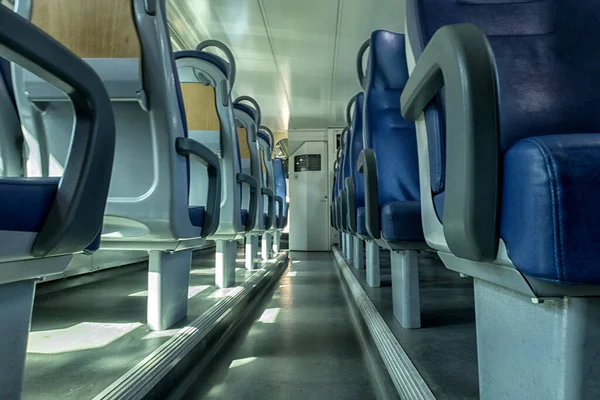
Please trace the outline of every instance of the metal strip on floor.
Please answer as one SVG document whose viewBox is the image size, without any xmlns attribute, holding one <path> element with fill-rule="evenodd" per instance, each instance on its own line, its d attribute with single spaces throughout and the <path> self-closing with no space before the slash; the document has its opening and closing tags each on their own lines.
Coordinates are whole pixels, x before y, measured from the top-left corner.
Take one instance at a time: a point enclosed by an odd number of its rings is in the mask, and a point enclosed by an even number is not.
<svg viewBox="0 0 600 400">
<path fill-rule="evenodd" d="M 249 278 L 240 285 L 233 289 L 232 293 L 218 301 L 214 305 L 140 362 L 97 396 L 93 400 L 107 400 L 111 399 L 128 400 L 141 400 L 188 354 L 200 343 L 204 340 L 226 315 L 234 309 L 243 299 L 247 297 L 260 281 L 276 273 L 279 268 L 287 264 L 288 254 L 284 252 L 265 264 L 262 269 L 258 270 Z"/>
<path fill-rule="evenodd" d="M 333 252 L 338 265 L 360 312 L 385 365 L 397 391 L 402 399 L 419 400 L 436 400 L 434 395 L 378 311 L 350 269 L 350 267 L 338 249 L 334 247 Z"/>
</svg>

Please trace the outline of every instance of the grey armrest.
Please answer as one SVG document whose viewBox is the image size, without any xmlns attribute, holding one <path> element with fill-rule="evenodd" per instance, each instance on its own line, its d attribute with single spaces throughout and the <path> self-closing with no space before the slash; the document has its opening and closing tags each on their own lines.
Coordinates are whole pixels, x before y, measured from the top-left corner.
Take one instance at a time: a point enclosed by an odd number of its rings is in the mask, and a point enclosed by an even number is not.
<svg viewBox="0 0 600 400">
<path fill-rule="evenodd" d="M 115 144 L 115 121 L 110 100 L 100 79 L 88 64 L 45 33 L 6 7 L 0 7 L 0 56 L 27 69 L 65 93 L 72 103 L 75 115 L 71 144 L 64 171 L 57 193 L 47 217 L 32 247 L 32 254 L 37 257 L 80 252 L 95 239 L 102 224 L 111 177 Z"/>
<path fill-rule="evenodd" d="M 268 198 L 268 211 L 269 209 L 267 216 L 268 220 L 266 226 L 265 224 L 265 229 L 270 229 L 274 222 L 274 217 L 275 199 L 273 190 L 272 190 L 268 188 L 262 188 L 261 191 L 262 194 L 267 196 Z"/>
<path fill-rule="evenodd" d="M 220 217 L 221 189 L 221 168 L 219 159 L 215 153 L 207 147 L 191 138 L 178 137 L 176 141 L 176 151 L 180 154 L 186 156 L 195 156 L 207 167 L 208 179 L 209 183 L 207 193 L 207 203 L 202 230 L 202 235 L 207 236 L 212 235 L 218 229 Z"/>
<path fill-rule="evenodd" d="M 446 143 L 446 167 L 444 217 L 444 235 L 450 250 L 456 256 L 477 261 L 491 261 L 496 257 L 498 244 L 498 217 L 500 176 L 499 161 L 499 122 L 497 73 L 492 50 L 484 33 L 472 24 L 461 24 L 442 27 L 434 35 L 417 62 L 401 97 L 402 114 L 408 120 L 416 121 L 422 114 L 429 103 L 441 88 L 445 87 Z"/>
<path fill-rule="evenodd" d="M 277 215 L 281 217 L 283 220 L 284 201 L 282 197 L 280 196 L 275 196 L 275 201 L 278 205 L 278 211 L 279 211 Z M 275 221 L 275 228 L 279 228 L 278 224 L 277 226 L 277 221 Z"/>
<path fill-rule="evenodd" d="M 237 179 L 238 183 L 247 184 L 250 189 L 250 197 L 248 215 L 247 221 L 245 227 L 245 231 L 248 232 L 254 229 L 256 221 L 256 217 L 258 201 L 258 181 L 251 176 L 243 173 L 237 173 Z"/>
<path fill-rule="evenodd" d="M 381 231 L 380 222 L 380 213 L 378 181 L 378 177 L 375 152 L 371 149 L 363 149 L 360 154 L 357 163 L 357 171 L 363 174 L 365 191 L 365 221 L 368 234 L 374 239 L 379 239 Z"/>
<path fill-rule="evenodd" d="M 348 217 L 347 196 L 347 190 L 343 188 L 340 192 L 340 197 L 339 195 L 341 210 L 341 220 L 342 230 L 345 232 L 349 232 L 348 225 Z"/>
<path fill-rule="evenodd" d="M 348 230 L 354 233 L 358 232 L 357 231 L 356 205 L 355 188 L 354 182 L 352 177 L 345 177 L 345 202 L 347 206 L 347 222 Z"/>
</svg>

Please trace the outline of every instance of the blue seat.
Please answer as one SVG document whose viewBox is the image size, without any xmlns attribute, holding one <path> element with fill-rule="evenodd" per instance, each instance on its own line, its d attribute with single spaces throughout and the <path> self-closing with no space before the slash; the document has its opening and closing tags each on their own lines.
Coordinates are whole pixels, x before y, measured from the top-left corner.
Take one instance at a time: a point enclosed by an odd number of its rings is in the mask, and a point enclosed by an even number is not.
<svg viewBox="0 0 600 400">
<path fill-rule="evenodd" d="M 400 112 L 400 96 L 408 79 L 408 71 L 405 59 L 405 35 L 379 30 L 372 33 L 371 37 L 370 56 L 366 74 L 364 110 L 364 149 L 371 149 L 376 158 L 376 171 L 378 192 L 376 202 L 370 206 L 379 208 L 379 221 L 370 221 L 367 211 L 366 228 L 372 238 L 378 239 L 382 237 L 386 242 L 410 241 L 424 241 L 421 220 L 419 184 L 419 174 L 415 127 L 413 123 L 404 119 Z"/>
<path fill-rule="evenodd" d="M 0 230 L 10 231 L 31 232 L 39 232 L 49 212 L 58 190 L 59 178 L 0 178 L 0 191 L 2 194 L 0 197 Z"/>
<path fill-rule="evenodd" d="M 190 219 L 193 225 L 196 226 L 201 227 L 203 226 L 205 211 L 205 207 L 201 206 L 195 206 L 193 207 L 189 207 L 189 211 Z"/>
<path fill-rule="evenodd" d="M 287 214 L 286 197 L 287 199 L 286 177 L 283 160 L 276 157 L 273 161 L 273 167 L 275 183 L 275 196 L 281 199 L 282 203 L 276 208 L 277 212 L 276 219 L 276 225 L 277 229 L 281 230 L 285 227 L 284 222 L 286 218 Z"/>
<path fill-rule="evenodd" d="M 362 174 L 359 174 L 357 170 L 359 156 L 364 147 L 363 134 L 363 123 L 364 93 L 360 93 L 355 96 L 353 116 L 349 133 L 349 141 L 348 152 L 346 160 L 351 180 L 350 187 L 346 181 L 345 186 L 349 193 L 349 197 L 354 197 L 353 203 L 349 200 L 348 211 L 348 230 L 354 234 L 358 234 L 357 223 L 358 209 L 364 206 L 365 201 L 364 196 L 364 182 Z"/>
<path fill-rule="evenodd" d="M 429 243 L 436 249 L 447 268 L 474 277 L 480 398 L 600 398 L 600 372 L 594 367 L 600 348 L 596 333 L 600 309 L 600 273 L 598 216 L 600 151 L 600 114 L 596 110 L 600 100 L 600 46 L 595 39 L 600 33 L 600 7 L 596 0 L 563 1 L 479 0 L 407 0 L 408 59 L 417 61 L 402 96 L 402 115 L 417 122 L 420 155 L 425 154 L 420 175 L 424 232 Z M 552 298 L 553 302 L 540 305 L 545 298 Z M 541 375 L 535 365 L 545 365 Z"/>
</svg>

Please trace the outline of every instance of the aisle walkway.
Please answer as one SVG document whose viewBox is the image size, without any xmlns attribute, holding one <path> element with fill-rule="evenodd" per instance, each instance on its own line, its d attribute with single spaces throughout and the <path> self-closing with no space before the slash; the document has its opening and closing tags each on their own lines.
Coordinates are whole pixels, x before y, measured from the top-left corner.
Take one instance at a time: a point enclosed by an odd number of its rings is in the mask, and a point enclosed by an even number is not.
<svg viewBox="0 0 600 400">
<path fill-rule="evenodd" d="M 188 399 L 297 399 L 301 400 L 320 399 L 368 400 L 376 398 L 375 390 L 361 348 L 358 337 L 352 325 L 349 312 L 335 268 L 335 262 L 331 253 L 291 253 L 292 263 L 289 269 L 285 271 L 270 301 L 265 302 L 250 330 L 241 332 L 240 338 L 221 355 L 212 377 L 199 376 L 197 385 L 188 394 Z"/>
</svg>

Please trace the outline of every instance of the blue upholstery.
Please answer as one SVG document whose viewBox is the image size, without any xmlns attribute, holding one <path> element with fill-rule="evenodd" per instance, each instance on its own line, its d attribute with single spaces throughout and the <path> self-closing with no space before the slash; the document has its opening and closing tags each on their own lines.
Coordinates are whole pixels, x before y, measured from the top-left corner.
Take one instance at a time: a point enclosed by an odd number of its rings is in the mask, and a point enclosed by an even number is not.
<svg viewBox="0 0 600 400">
<path fill-rule="evenodd" d="M 283 162 L 284 161 L 276 157 L 273 161 L 273 166 L 275 186 L 275 196 L 278 196 L 282 198 L 284 203 L 283 210 L 283 214 L 277 214 L 277 217 L 283 217 L 287 214 L 287 210 L 285 205 L 287 196 L 286 179 L 285 171 Z M 278 228 L 282 228 L 278 223 Z M 278 212 L 278 206 L 277 209 Z"/>
<path fill-rule="evenodd" d="M 349 165 L 350 175 L 353 179 L 355 190 L 355 203 L 357 208 L 364 206 L 365 201 L 364 196 L 364 182 L 363 175 L 357 172 L 358 159 L 360 154 L 364 148 L 363 133 L 363 121 L 364 95 L 363 93 L 359 93 L 356 98 L 353 115 L 352 126 L 349 137 L 350 145 L 348 148 L 349 153 L 347 159 Z"/>
<path fill-rule="evenodd" d="M 600 91 L 591 83 L 600 71 L 600 65 L 592 60 L 600 60 L 600 47 L 588 39 L 597 36 L 600 31 L 597 21 L 600 7 L 594 1 L 584 0 L 573 3 L 548 0 L 533 1 L 501 0 L 461 0 L 461 2 L 445 0 L 409 0 L 407 26 L 415 54 L 418 58 L 422 50 L 436 30 L 443 25 L 470 22 L 481 28 L 487 34 L 493 49 L 498 70 L 500 103 L 501 148 L 503 152 L 519 140 L 532 135 L 577 132 L 597 132 L 600 124 L 600 113 L 595 112 L 596 101 L 600 99 Z M 445 159 L 444 127 L 443 102 L 441 97 L 438 102 L 433 102 L 426 113 L 433 192 L 438 193 L 443 190 Z"/>
<path fill-rule="evenodd" d="M 501 215 L 501 236 L 506 242 L 512 262 L 523 273 L 539 278 L 570 283 L 591 283 L 600 284 L 600 240 L 600 228 L 597 217 L 600 196 L 600 134 L 569 134 L 531 137 L 520 141 L 507 151 L 504 161 L 503 192 Z"/>
<path fill-rule="evenodd" d="M 408 79 L 408 73 L 405 57 L 405 44 L 404 35 L 381 30 L 373 32 L 371 39 L 370 54 L 366 77 L 366 89 L 364 109 L 364 147 L 373 149 L 376 155 L 378 180 L 379 204 L 395 205 L 382 210 L 382 219 L 385 215 L 387 220 L 381 220 L 381 229 L 386 240 L 423 240 L 422 233 L 415 235 L 412 229 L 404 234 L 396 230 L 406 225 L 398 219 L 406 215 L 411 222 L 416 214 L 420 218 L 420 209 L 418 214 L 407 213 L 407 209 L 419 204 L 420 199 L 418 162 L 415 127 L 413 123 L 405 120 L 400 112 L 400 96 Z M 400 205 L 407 202 L 406 208 Z M 417 225 L 421 225 L 420 220 Z"/>
<path fill-rule="evenodd" d="M 593 38 L 600 36 L 600 8 L 596 0 L 580 0 L 572 2 L 549 0 L 529 1 L 511 0 L 408 0 L 408 29 L 417 58 L 435 31 L 444 25 L 460 23 L 473 23 L 486 33 L 493 51 L 498 73 L 500 125 L 500 149 L 503 159 L 502 207 L 500 211 L 501 237 L 505 240 L 510 258 L 520 271 L 538 278 L 569 283 L 600 283 L 596 221 L 598 190 L 596 185 L 600 154 L 598 147 L 600 127 L 600 114 L 597 110 L 600 99 L 600 47 Z M 432 175 L 432 190 L 435 194 L 443 192 L 445 149 L 443 134 L 443 95 L 430 104 L 426 114 Z M 443 195 L 434 198 L 438 215 L 443 216 Z"/>
<path fill-rule="evenodd" d="M 243 112 L 247 114 L 252 118 L 255 123 L 258 123 L 257 118 L 257 111 L 252 107 L 248 106 L 244 104 L 241 104 L 237 103 L 239 104 L 234 104 L 234 108 Z"/>
<path fill-rule="evenodd" d="M 102 228 L 100 230 L 91 243 L 83 250 L 85 254 L 90 254 L 96 251 L 100 248 L 102 232 Z"/>
<path fill-rule="evenodd" d="M 0 230 L 9 231 L 32 232 L 39 232 L 50 210 L 56 195 L 60 178 L 0 178 Z"/>
<path fill-rule="evenodd" d="M 365 207 L 359 207 L 361 208 L 357 208 L 357 233 L 363 235 L 368 235 L 368 233 L 366 227 L 366 214 Z"/>
<path fill-rule="evenodd" d="M 206 207 L 200 206 L 199 206 L 188 207 L 191 224 L 198 227 L 202 227 L 204 222 L 205 208 Z"/>
<path fill-rule="evenodd" d="M 257 134 L 258 137 L 266 142 L 269 146 L 270 147 L 273 145 L 269 136 L 270 135 L 268 135 L 262 131 L 259 131 Z"/>
<path fill-rule="evenodd" d="M 246 226 L 248 218 L 248 210 L 245 209 L 241 209 L 241 222 L 243 226 Z"/>
<path fill-rule="evenodd" d="M 186 50 L 182 51 L 175 52 L 175 59 L 190 57 L 195 58 L 206 61 L 218 67 L 223 73 L 228 80 L 230 77 L 230 68 L 228 62 L 224 60 L 220 57 L 211 53 L 203 51 L 199 52 L 194 50 Z"/>
<path fill-rule="evenodd" d="M 421 219 L 421 206 L 419 201 L 397 201 L 385 204 L 382 208 L 381 213 L 381 232 L 384 239 L 390 242 L 407 241 L 424 241 L 424 237 Z"/>
</svg>

